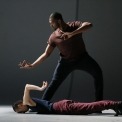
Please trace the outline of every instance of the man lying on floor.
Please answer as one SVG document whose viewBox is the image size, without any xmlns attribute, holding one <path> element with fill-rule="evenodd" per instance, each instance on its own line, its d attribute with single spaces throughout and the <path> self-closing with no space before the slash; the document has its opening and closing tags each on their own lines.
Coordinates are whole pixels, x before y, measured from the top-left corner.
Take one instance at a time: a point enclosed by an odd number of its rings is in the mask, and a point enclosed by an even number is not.
<svg viewBox="0 0 122 122">
<path fill-rule="evenodd" d="M 105 110 L 110 109 L 114 110 L 116 114 L 114 115 L 122 115 L 122 101 L 120 101 L 104 100 L 95 102 L 87 103 L 78 102 L 71 100 L 63 100 L 56 102 L 52 102 L 36 98 L 31 98 L 30 95 L 30 91 L 33 90 L 43 91 L 47 86 L 47 82 L 43 81 L 43 85 L 40 87 L 35 85 L 27 84 L 26 85 L 24 91 L 24 93 L 23 100 L 20 100 L 18 101 L 12 106 L 14 111 L 18 113 L 24 113 L 30 110 L 34 112 L 36 112 L 42 114 L 61 114 L 78 115 L 85 115 L 93 113 L 96 113 L 97 111 L 101 111 Z"/>
</svg>

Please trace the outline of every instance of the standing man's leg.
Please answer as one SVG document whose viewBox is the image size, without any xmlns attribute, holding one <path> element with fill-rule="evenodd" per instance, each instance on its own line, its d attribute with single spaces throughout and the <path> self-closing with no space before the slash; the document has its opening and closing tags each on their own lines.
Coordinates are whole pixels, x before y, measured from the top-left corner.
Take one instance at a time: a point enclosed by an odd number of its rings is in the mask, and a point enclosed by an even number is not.
<svg viewBox="0 0 122 122">
<path fill-rule="evenodd" d="M 71 72 L 72 71 L 71 68 L 70 64 L 63 59 L 61 59 L 58 63 L 58 64 L 54 72 L 52 80 L 49 84 L 48 88 L 46 89 L 42 97 L 42 99 L 49 100 L 51 99 L 56 91 L 60 85 Z"/>
<path fill-rule="evenodd" d="M 87 72 L 93 76 L 94 80 L 95 94 L 95 101 L 98 101 L 103 100 L 103 76 L 102 71 L 100 67 L 94 59 L 92 58 L 87 54 L 83 57 L 81 57 L 81 58 L 76 65 L 76 68 L 79 69 L 83 70 Z"/>
<path fill-rule="evenodd" d="M 92 69 L 88 70 L 89 73 L 93 76 L 94 80 L 95 94 L 95 100 L 98 101 L 103 100 L 103 75 L 102 71 L 100 67 L 95 60 L 90 57 L 89 56 L 89 60 L 87 61 L 89 61 L 91 65 L 88 67 Z"/>
</svg>

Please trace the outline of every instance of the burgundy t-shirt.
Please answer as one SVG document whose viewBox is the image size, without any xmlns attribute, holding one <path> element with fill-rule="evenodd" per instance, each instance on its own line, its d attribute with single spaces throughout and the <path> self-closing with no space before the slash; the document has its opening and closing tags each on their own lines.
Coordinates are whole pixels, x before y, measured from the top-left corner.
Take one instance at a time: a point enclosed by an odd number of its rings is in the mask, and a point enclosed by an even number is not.
<svg viewBox="0 0 122 122">
<path fill-rule="evenodd" d="M 85 44 L 84 44 L 82 36 L 82 33 L 76 35 L 66 40 L 65 40 L 62 38 L 61 37 L 62 33 L 61 33 L 60 29 L 58 29 L 52 33 L 49 38 L 47 43 L 52 46 L 55 47 L 57 47 L 58 48 L 60 52 L 60 56 L 64 58 L 69 60 L 73 60 L 79 58 L 79 56 L 80 56 L 85 52 L 86 52 Z M 72 22 L 68 22 L 67 24 L 69 25 L 67 29 L 66 28 L 66 32 L 71 32 L 75 30 L 81 26 L 82 22 L 80 21 L 76 21 Z"/>
</svg>

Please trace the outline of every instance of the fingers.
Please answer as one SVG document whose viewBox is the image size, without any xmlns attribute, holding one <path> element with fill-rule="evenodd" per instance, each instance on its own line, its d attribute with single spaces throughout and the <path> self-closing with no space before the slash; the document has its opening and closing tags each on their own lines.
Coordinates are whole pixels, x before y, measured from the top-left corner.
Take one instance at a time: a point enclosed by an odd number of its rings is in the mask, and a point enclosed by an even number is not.
<svg viewBox="0 0 122 122">
<path fill-rule="evenodd" d="M 62 34 L 60 38 L 64 39 L 65 41 L 67 36 L 68 35 L 63 34 Z"/>
<path fill-rule="evenodd" d="M 47 81 L 43 81 L 43 86 L 47 86 L 48 82 Z"/>
<path fill-rule="evenodd" d="M 44 86 L 46 83 L 47 85 L 47 81 L 43 81 Z"/>
<path fill-rule="evenodd" d="M 64 33 L 61 29 L 60 31 L 63 35 L 65 32 Z"/>
<path fill-rule="evenodd" d="M 66 36 L 65 34 L 62 38 L 65 40 L 69 39 L 68 38 L 67 34 Z"/>
<path fill-rule="evenodd" d="M 25 60 L 24 61 L 19 63 L 18 66 L 22 69 L 28 69 L 32 68 L 32 67 L 31 63 L 30 63 Z"/>
<path fill-rule="evenodd" d="M 64 32 L 60 30 L 61 34 L 60 38 L 64 38 L 62 39 L 66 40 L 72 37 L 71 33 L 69 32 Z"/>
<path fill-rule="evenodd" d="M 59 37 L 62 38 L 65 40 L 69 39 L 68 38 L 68 33 L 66 32 L 61 31 L 62 35 Z"/>
<path fill-rule="evenodd" d="M 24 61 L 19 63 L 19 66 L 24 66 L 26 64 L 26 60 L 24 60 Z"/>
</svg>

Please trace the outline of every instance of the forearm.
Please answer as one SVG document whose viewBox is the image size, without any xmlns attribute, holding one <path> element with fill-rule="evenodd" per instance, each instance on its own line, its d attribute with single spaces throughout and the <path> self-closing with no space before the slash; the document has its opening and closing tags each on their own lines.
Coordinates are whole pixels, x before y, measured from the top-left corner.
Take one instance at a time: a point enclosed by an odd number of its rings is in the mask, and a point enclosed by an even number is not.
<svg viewBox="0 0 122 122">
<path fill-rule="evenodd" d="M 35 67 L 42 63 L 42 62 L 49 56 L 45 54 L 47 53 L 43 53 L 36 61 L 32 63 L 32 67 Z"/>
<path fill-rule="evenodd" d="M 32 62 L 32 67 L 34 67 L 38 65 L 44 61 L 44 60 L 50 56 L 54 49 L 54 47 L 53 47 L 48 44 L 46 48 L 44 53 L 33 63 Z"/>
<path fill-rule="evenodd" d="M 26 84 L 26 90 L 27 92 L 33 90 L 42 91 L 46 88 L 42 86 L 43 87 L 35 86 L 37 85 Z"/>
<path fill-rule="evenodd" d="M 88 22 L 85 22 L 81 25 L 83 26 L 81 26 L 70 34 L 74 35 L 73 36 L 80 33 L 84 32 L 93 26 L 92 25 L 92 24 Z"/>
</svg>

